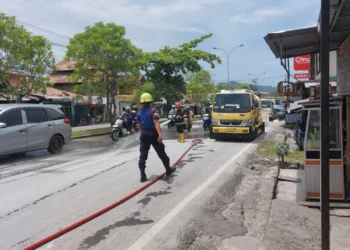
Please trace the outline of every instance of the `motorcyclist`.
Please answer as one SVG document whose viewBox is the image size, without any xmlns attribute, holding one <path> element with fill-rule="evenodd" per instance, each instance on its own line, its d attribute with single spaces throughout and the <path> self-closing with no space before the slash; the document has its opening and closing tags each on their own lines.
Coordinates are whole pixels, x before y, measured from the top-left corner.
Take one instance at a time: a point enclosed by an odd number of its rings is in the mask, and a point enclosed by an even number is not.
<svg viewBox="0 0 350 250">
<path fill-rule="evenodd" d="M 177 110 L 175 116 L 175 126 L 177 127 L 177 131 L 179 135 L 179 141 L 180 143 L 184 143 L 184 113 L 181 107 L 181 103 L 176 103 L 176 108 Z"/>
<path fill-rule="evenodd" d="M 122 117 L 123 119 L 123 125 L 127 130 L 129 132 L 133 132 L 132 125 L 132 120 L 133 120 L 130 109 L 131 108 L 127 107 L 125 108 L 125 112 Z"/>
</svg>

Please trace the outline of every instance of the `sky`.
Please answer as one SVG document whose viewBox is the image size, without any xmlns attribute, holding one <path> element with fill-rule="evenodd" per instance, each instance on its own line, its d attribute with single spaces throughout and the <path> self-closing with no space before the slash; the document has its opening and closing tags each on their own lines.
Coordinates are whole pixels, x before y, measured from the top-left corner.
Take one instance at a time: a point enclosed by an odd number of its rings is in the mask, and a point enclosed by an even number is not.
<svg viewBox="0 0 350 250">
<path fill-rule="evenodd" d="M 175 47 L 206 34 L 213 33 L 213 37 L 209 38 L 199 45 L 199 49 L 214 53 L 220 56 L 223 62 L 212 70 L 208 65 L 203 63 L 203 67 L 209 70 L 215 82 L 227 82 L 227 58 L 224 52 L 212 48 L 216 47 L 228 51 L 241 44 L 245 45 L 233 50 L 230 56 L 229 65 L 230 80 L 242 82 L 251 82 L 252 78 L 259 77 L 259 85 L 276 86 L 279 81 L 284 80 L 286 73 L 265 42 L 263 38 L 268 33 L 279 31 L 312 26 L 316 26 L 320 8 L 320 0 L 101 0 L 97 1 L 87 0 L 0 0 L 1 11 L 8 15 L 16 17 L 18 21 L 25 23 L 24 27 L 34 34 L 46 36 L 52 42 L 62 45 L 67 45 L 71 36 L 84 31 L 84 27 L 100 21 L 107 23 L 111 22 L 126 27 L 126 37 L 130 39 L 133 44 L 145 51 L 156 51 L 166 46 Z M 63 59 L 66 49 L 56 46 L 52 46 L 57 62 Z M 58 34 L 50 33 L 31 26 L 30 25 L 51 31 Z"/>
</svg>

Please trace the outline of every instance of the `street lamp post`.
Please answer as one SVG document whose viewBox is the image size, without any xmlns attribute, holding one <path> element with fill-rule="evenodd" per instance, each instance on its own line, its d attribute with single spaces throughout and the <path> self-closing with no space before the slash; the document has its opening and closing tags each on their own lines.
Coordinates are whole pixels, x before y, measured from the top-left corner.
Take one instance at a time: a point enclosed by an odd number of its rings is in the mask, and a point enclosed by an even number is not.
<svg viewBox="0 0 350 250">
<path fill-rule="evenodd" d="M 222 51 L 226 54 L 227 58 L 227 69 L 228 79 L 227 83 L 229 83 L 229 57 L 232 51 L 237 48 L 242 47 L 245 45 L 243 44 L 240 45 L 235 47 L 230 50 L 228 54 L 225 50 L 215 47 L 212 48 L 215 50 L 220 50 Z"/>
</svg>

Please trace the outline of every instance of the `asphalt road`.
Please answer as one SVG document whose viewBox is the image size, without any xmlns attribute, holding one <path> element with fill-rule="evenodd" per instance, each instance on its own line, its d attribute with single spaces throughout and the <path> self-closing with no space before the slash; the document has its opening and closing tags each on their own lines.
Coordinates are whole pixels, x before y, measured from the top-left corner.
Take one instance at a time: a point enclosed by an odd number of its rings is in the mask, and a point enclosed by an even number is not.
<svg viewBox="0 0 350 250">
<path fill-rule="evenodd" d="M 112 142 L 109 136 L 97 137 L 74 141 L 66 146 L 61 154 L 52 156 L 44 151 L 32 152 L 22 156 L 15 156 L 0 160 L 0 249 L 21 249 L 117 201 L 141 187 L 137 162 L 139 154 L 138 145 L 138 135 L 124 137 L 116 143 Z M 196 212 L 196 208 L 190 208 L 195 204 L 200 204 L 218 188 L 225 177 L 232 175 L 240 162 L 253 148 L 254 143 L 244 142 L 219 142 L 208 139 L 208 134 L 202 131 L 201 124 L 196 123 L 191 135 L 204 138 L 204 143 L 197 146 L 185 157 L 172 177 L 166 177 L 125 203 L 92 221 L 47 244 L 39 249 L 164 249 L 164 243 L 168 246 L 175 242 L 177 232 Z M 177 142 L 175 129 L 163 128 L 166 150 L 173 163 L 191 144 L 192 140 L 187 140 L 183 145 Z M 146 170 L 149 179 L 153 179 L 165 171 L 153 149 L 151 149 Z"/>
</svg>

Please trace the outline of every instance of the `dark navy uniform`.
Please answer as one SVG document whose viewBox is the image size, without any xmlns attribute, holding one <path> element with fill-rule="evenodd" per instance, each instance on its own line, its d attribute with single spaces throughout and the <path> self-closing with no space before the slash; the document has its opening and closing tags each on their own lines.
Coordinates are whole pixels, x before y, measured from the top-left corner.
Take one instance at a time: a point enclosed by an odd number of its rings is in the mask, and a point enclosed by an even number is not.
<svg viewBox="0 0 350 250">
<path fill-rule="evenodd" d="M 183 133 L 184 131 L 184 125 L 185 127 L 184 118 L 184 111 L 183 111 L 180 109 L 176 111 L 175 118 L 175 124 L 177 128 L 177 132 L 179 133 Z"/>
<path fill-rule="evenodd" d="M 159 120 L 159 116 L 158 111 L 150 106 L 144 106 L 137 114 L 137 118 L 138 122 L 142 127 L 142 132 L 140 138 L 140 151 L 139 166 L 141 170 L 146 168 L 146 161 L 148 157 L 148 154 L 151 144 L 153 147 L 162 161 L 165 168 L 168 169 L 170 166 L 170 160 L 165 151 L 165 147 L 163 143 L 158 143 L 158 134 L 154 124 L 154 120 Z"/>
</svg>

